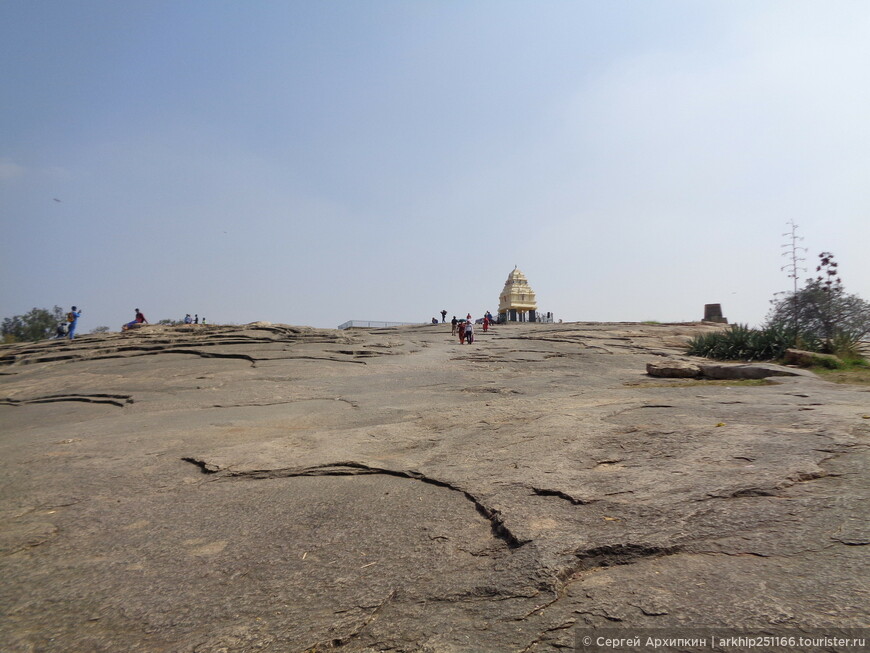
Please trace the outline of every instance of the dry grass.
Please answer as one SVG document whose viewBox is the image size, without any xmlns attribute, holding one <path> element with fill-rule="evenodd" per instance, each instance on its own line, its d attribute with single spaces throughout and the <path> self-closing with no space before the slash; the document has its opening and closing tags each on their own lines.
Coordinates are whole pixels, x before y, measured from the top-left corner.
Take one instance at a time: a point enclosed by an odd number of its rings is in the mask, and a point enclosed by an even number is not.
<svg viewBox="0 0 870 653">
<path fill-rule="evenodd" d="M 719 380 L 701 379 L 674 379 L 669 381 L 661 379 L 647 381 L 629 382 L 624 383 L 624 386 L 633 387 L 684 387 L 707 386 L 758 386 L 779 385 L 776 381 L 768 379 Z"/>
<path fill-rule="evenodd" d="M 830 369 L 818 367 L 811 368 L 811 371 L 817 374 L 824 379 L 835 383 L 859 385 L 870 385 L 870 367 L 857 365 L 842 369 Z"/>
</svg>

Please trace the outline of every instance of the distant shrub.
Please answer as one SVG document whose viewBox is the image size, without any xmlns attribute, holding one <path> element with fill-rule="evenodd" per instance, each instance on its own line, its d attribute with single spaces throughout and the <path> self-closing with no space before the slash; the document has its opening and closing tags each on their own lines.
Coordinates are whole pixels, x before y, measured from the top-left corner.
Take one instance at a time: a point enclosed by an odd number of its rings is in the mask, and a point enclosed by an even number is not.
<svg viewBox="0 0 870 653">
<path fill-rule="evenodd" d="M 25 314 L 3 319 L 0 329 L 4 343 L 36 341 L 53 336 L 59 322 L 66 322 L 65 314 L 59 306 L 54 306 L 52 310 L 36 308 Z"/>
</svg>

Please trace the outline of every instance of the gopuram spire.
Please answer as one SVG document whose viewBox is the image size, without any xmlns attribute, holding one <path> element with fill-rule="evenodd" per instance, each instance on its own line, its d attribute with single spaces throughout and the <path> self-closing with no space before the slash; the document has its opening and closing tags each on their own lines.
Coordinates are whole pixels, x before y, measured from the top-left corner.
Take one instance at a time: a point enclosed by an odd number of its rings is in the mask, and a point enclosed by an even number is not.
<svg viewBox="0 0 870 653">
<path fill-rule="evenodd" d="M 498 312 L 500 322 L 515 321 L 513 322 L 537 321 L 537 306 L 535 294 L 531 288 L 524 274 L 515 266 L 514 270 L 510 273 L 500 296 Z"/>
</svg>

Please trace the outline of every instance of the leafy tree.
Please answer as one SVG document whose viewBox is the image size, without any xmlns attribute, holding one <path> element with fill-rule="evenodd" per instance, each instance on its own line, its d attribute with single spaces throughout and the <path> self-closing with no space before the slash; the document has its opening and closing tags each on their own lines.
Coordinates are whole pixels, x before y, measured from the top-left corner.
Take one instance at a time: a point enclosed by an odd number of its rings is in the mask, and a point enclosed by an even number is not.
<svg viewBox="0 0 870 653">
<path fill-rule="evenodd" d="M 833 254 L 823 251 L 819 256 L 816 278 L 808 279 L 804 287 L 792 293 L 782 293 L 780 299 L 772 301 L 773 307 L 767 318 L 768 326 L 793 327 L 802 339 L 818 339 L 825 343 L 829 350 L 835 340 L 845 338 L 856 341 L 866 337 L 870 334 L 870 303 L 857 296 L 845 292 Z"/>
<path fill-rule="evenodd" d="M 55 333 L 58 322 L 66 321 L 64 311 L 58 306 L 54 306 L 53 310 L 34 308 L 26 314 L 4 319 L 0 328 L 4 342 L 12 342 L 35 341 L 51 337 Z"/>
<path fill-rule="evenodd" d="M 90 334 L 96 334 L 105 333 L 110 331 L 110 328 L 107 326 L 98 326 L 91 330 Z"/>
<path fill-rule="evenodd" d="M 778 293 L 763 329 L 751 329 L 742 325 L 733 325 L 726 331 L 698 336 L 688 346 L 688 354 L 727 360 L 774 359 L 781 357 L 787 349 L 795 346 L 812 351 L 836 354 L 848 364 L 865 364 L 861 350 L 861 340 L 870 336 L 870 303 L 844 291 L 837 264 L 831 252 L 821 252 L 816 270 L 817 276 L 806 281 L 806 286 L 799 290 L 797 280 L 802 258 L 798 255 L 803 248 L 797 247 L 796 225 L 792 224 L 791 242 L 785 245 L 790 263 L 784 267 L 794 281 L 794 292 Z"/>
</svg>

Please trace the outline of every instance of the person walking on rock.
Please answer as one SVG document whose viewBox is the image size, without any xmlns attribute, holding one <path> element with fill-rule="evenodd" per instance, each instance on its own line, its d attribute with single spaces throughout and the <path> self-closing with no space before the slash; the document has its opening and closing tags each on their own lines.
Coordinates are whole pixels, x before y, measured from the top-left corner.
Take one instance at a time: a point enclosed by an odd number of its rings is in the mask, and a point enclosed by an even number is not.
<svg viewBox="0 0 870 653">
<path fill-rule="evenodd" d="M 468 344 L 473 344 L 474 339 L 473 320 L 469 318 L 466 322 L 465 327 L 465 338 Z"/>
<path fill-rule="evenodd" d="M 451 336 L 452 335 L 456 335 L 458 321 L 455 315 L 454 315 L 451 322 L 452 326 Z"/>
<path fill-rule="evenodd" d="M 483 321 L 483 331 L 486 332 L 488 331 L 489 322 L 489 318 L 488 315 L 485 315 Z"/>
<path fill-rule="evenodd" d="M 447 313 L 446 309 L 443 309 L 441 312 L 442 319 L 441 321 L 442 323 L 446 323 L 446 317 Z"/>
<path fill-rule="evenodd" d="M 69 324 L 68 329 L 68 336 L 70 340 L 74 339 L 78 319 L 81 315 L 81 311 L 78 310 L 76 306 L 72 306 L 72 310 L 67 314 L 67 319 Z"/>
</svg>

